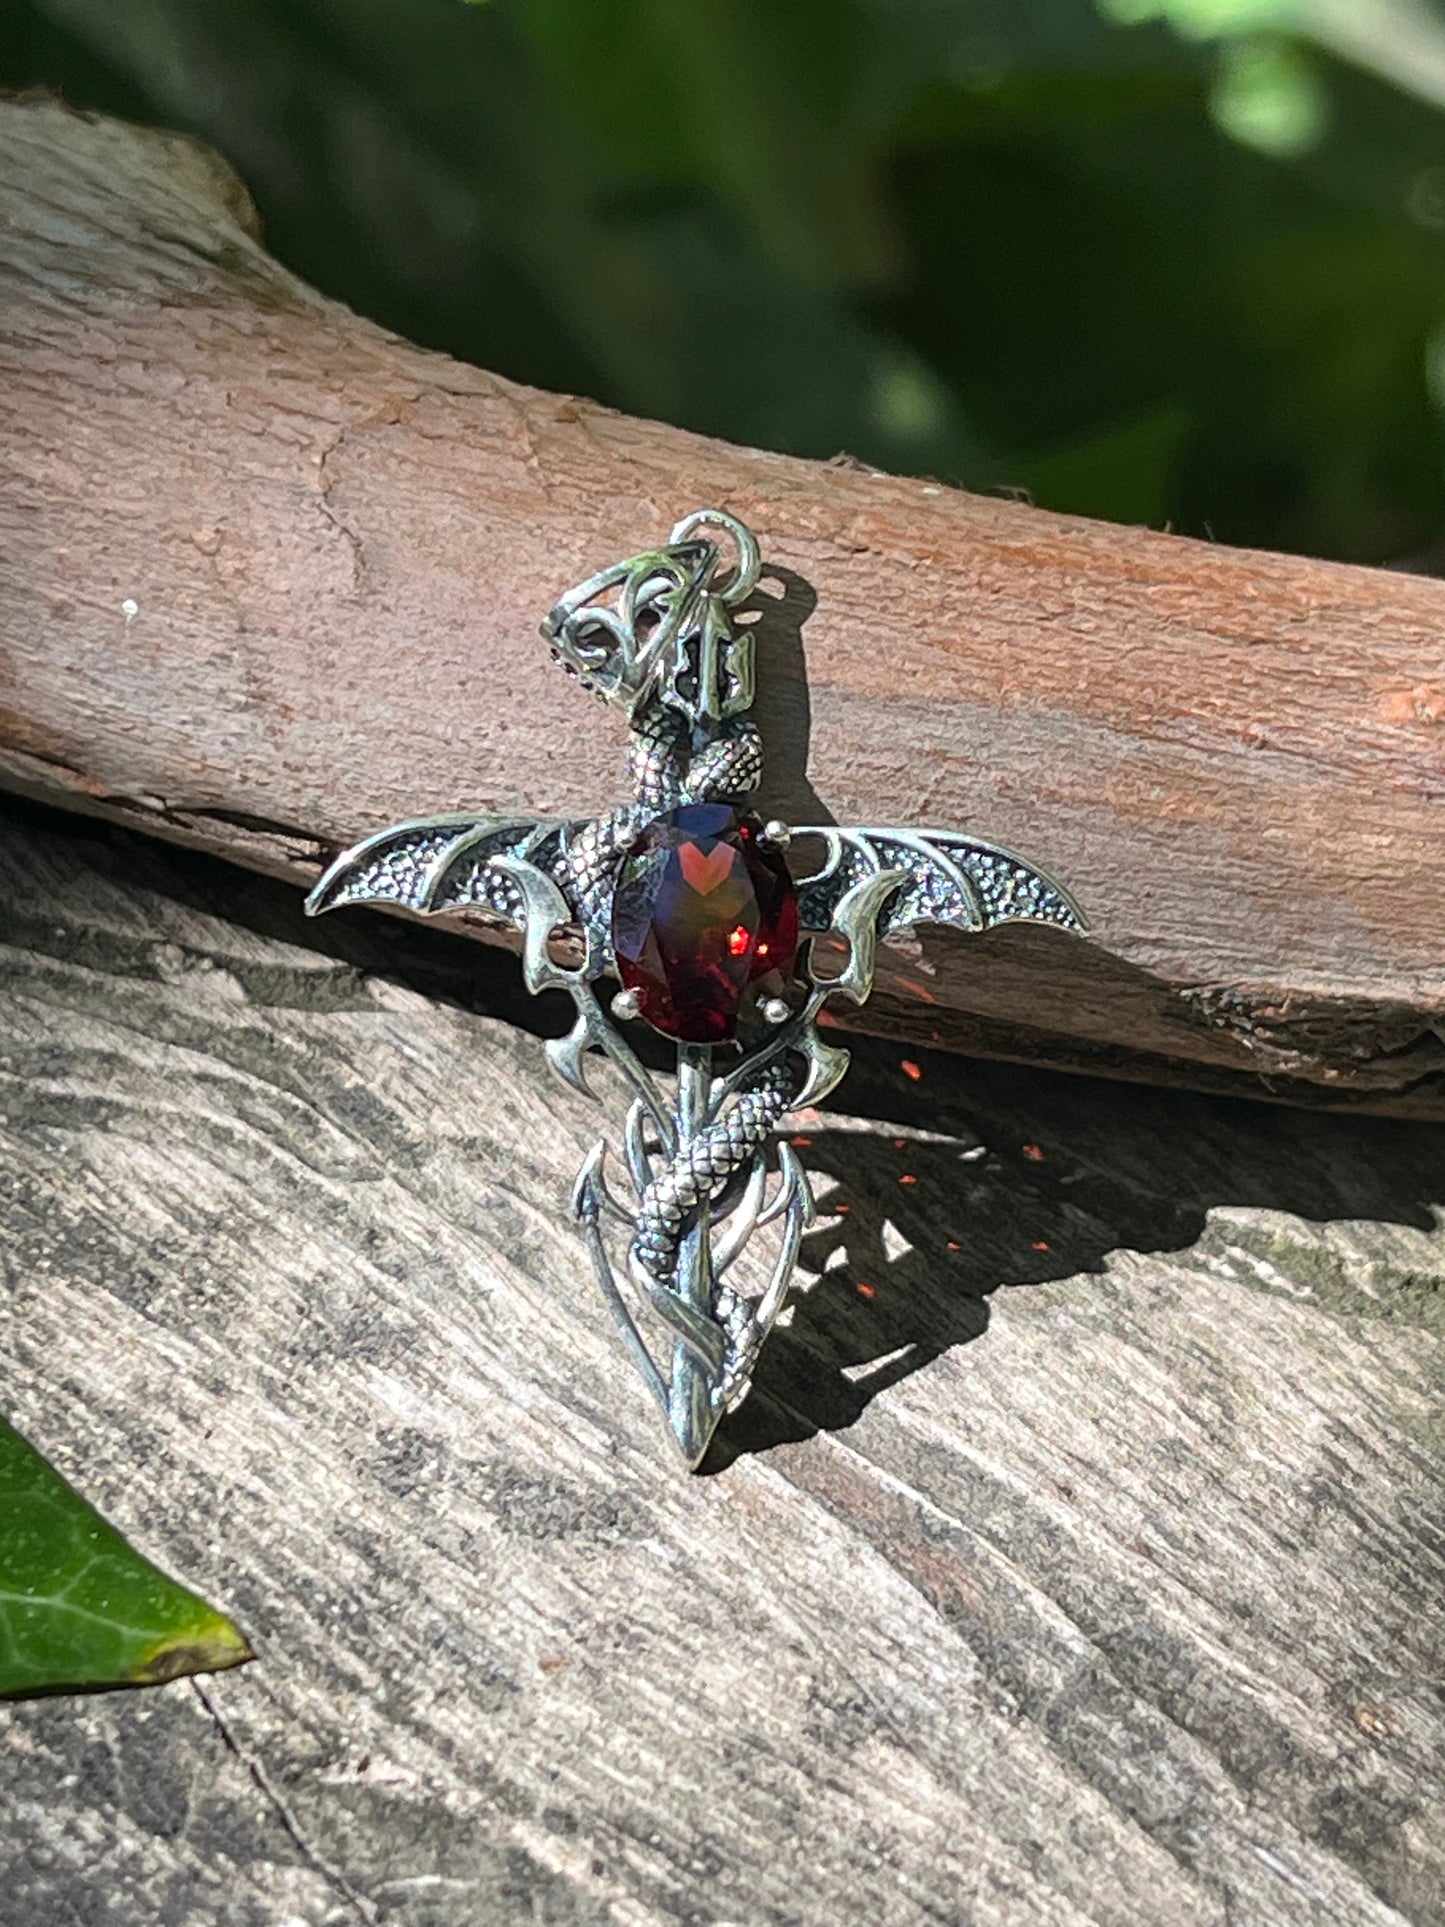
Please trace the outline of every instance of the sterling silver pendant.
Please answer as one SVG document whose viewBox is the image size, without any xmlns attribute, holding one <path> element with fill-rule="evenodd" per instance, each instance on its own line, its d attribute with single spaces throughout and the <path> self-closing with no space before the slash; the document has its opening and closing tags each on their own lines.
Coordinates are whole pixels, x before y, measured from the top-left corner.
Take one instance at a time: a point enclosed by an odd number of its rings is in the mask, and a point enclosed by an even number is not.
<svg viewBox="0 0 1445 1927">
<path fill-rule="evenodd" d="M 627 712 L 634 800 L 593 821 L 455 814 L 406 822 L 366 839 L 333 862 L 306 901 L 311 915 L 353 903 L 388 903 L 428 916 L 470 908 L 520 929 L 528 990 L 567 989 L 578 1012 L 571 1034 L 545 1046 L 555 1072 L 585 1094 L 587 1053 L 604 1052 L 633 1092 L 611 1178 L 604 1137 L 585 1159 L 571 1196 L 601 1292 L 689 1467 L 698 1465 L 723 1414 L 746 1394 L 760 1349 L 784 1304 L 814 1203 L 796 1151 L 772 1135 L 788 1111 L 818 1103 L 844 1076 L 849 1053 L 820 1039 L 817 1018 L 827 998 L 867 999 L 877 942 L 925 922 L 976 931 L 1010 921 L 1046 922 L 1080 933 L 1086 923 L 1065 890 L 1010 852 L 955 832 L 763 824 L 746 807 L 762 776 L 761 740 L 753 720 L 755 637 L 732 613 L 755 590 L 761 562 L 755 537 L 730 514 L 706 509 L 683 518 L 664 546 L 602 571 L 565 595 L 540 626 L 554 658 L 595 695 Z M 644 1023 L 676 1044 L 676 1081 L 668 1085 L 642 1063 L 626 1032 Z M 758 1229 L 776 1223 L 771 1268 L 750 1288 L 733 1268 Z M 560 928 L 578 933 L 583 960 L 571 968 L 554 961 L 548 938 Z M 819 938 L 841 939 L 847 959 L 833 975 L 817 971 Z M 795 881 L 784 853 L 806 840 L 822 861 Z M 735 551 L 724 565 L 718 535 Z M 604 1000 L 604 979 L 623 986 Z"/>
</svg>

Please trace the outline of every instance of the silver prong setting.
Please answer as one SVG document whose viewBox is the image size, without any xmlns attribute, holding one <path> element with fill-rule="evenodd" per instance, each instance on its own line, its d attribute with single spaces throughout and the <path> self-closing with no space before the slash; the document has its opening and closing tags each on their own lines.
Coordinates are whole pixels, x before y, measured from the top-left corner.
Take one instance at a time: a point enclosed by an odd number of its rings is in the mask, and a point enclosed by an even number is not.
<svg viewBox="0 0 1445 1927">
<path fill-rule="evenodd" d="M 791 1013 L 789 1004 L 781 997 L 769 997 L 760 1001 L 758 1009 L 765 1022 L 771 1025 L 778 1025 L 787 1020 Z"/>
<path fill-rule="evenodd" d="M 640 1011 L 640 1000 L 637 992 L 632 989 L 622 989 L 612 998 L 610 1006 L 611 1014 L 620 1022 L 627 1022 L 636 1018 Z"/>
<path fill-rule="evenodd" d="M 766 843 L 779 849 L 786 849 L 792 840 L 792 828 L 782 819 L 770 819 L 764 824 L 762 838 Z"/>
</svg>

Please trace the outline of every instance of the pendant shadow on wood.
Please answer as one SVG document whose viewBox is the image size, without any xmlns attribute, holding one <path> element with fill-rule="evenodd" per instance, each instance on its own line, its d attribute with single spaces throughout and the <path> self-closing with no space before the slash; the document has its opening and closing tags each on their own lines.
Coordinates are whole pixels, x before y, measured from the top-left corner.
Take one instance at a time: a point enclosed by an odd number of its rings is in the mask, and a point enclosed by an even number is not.
<svg viewBox="0 0 1445 1927">
<path fill-rule="evenodd" d="M 812 712 L 802 630 L 819 599 L 810 584 L 797 573 L 766 562 L 756 590 L 737 610 L 740 620 L 751 620 L 756 643 L 758 690 L 752 714 L 764 742 L 764 778 L 753 805 L 764 818 L 776 816 L 790 823 L 833 823 L 836 817 L 818 797 L 808 777 Z"/>
<path fill-rule="evenodd" d="M 1260 1207 L 1312 1221 L 1382 1220 L 1429 1230 L 1445 1200 L 1445 1127 L 1377 1118 L 1297 1111 L 1245 1100 L 1113 1083 L 920 1051 L 881 1040 L 849 1037 L 854 1066 L 834 1101 L 839 1127 L 824 1114 L 793 1137 L 819 1196 L 819 1224 L 805 1241 L 801 1263 L 816 1281 L 796 1295 L 791 1322 L 769 1337 L 748 1398 L 721 1425 L 704 1470 L 717 1473 L 738 1456 L 852 1425 L 875 1398 L 948 1351 L 979 1339 L 1016 1289 L 1106 1273 L 1112 1253 L 1190 1252 L 1214 1207 Z M 1283 1251 L 1268 1231 L 1234 1220 L 1219 1236 L 1238 1253 L 1239 1290 L 1308 1291 L 1316 1303 L 1355 1315 L 1445 1322 L 1439 1282 L 1405 1274 L 1374 1277 L 1372 1301 L 1312 1250 Z M 1291 1259 L 1311 1265 L 1310 1280 L 1291 1275 Z"/>
</svg>

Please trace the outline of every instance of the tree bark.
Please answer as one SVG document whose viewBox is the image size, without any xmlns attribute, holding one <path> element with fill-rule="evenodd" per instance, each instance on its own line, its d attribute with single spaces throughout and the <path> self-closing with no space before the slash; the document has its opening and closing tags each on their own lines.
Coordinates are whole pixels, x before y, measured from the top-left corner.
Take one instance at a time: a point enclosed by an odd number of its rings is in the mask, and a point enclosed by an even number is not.
<svg viewBox="0 0 1445 1927">
<path fill-rule="evenodd" d="M 459 807 L 588 815 L 618 798 L 623 727 L 547 670 L 535 623 L 560 589 L 658 538 L 690 507 L 725 506 L 756 528 L 771 568 L 759 649 L 770 812 L 795 820 L 963 827 L 1028 854 L 1070 884 L 1095 925 L 1090 945 L 1017 927 L 972 940 L 933 931 L 886 960 L 865 1023 L 915 1041 L 1072 1067 L 1429 1117 L 1445 1116 L 1445 653 L 1445 587 L 1438 582 L 1088 523 L 913 480 L 738 448 L 517 385 L 397 341 L 297 282 L 264 253 L 244 191 L 216 158 L 190 142 L 23 100 L 0 108 L 0 781 L 305 883 L 337 846 L 400 817 Z"/>
<path fill-rule="evenodd" d="M 259 1663 L 200 1685 L 8 1707 L 0 1721 L 0 1919 L 16 1927 L 104 1918 L 167 1927 L 478 1927 L 479 1923 L 941 1927 L 1396 1927 L 1445 1923 L 1445 1639 L 1439 1610 L 1445 1131 L 1391 1120 L 1323 1116 L 955 1060 L 862 1039 L 841 1109 L 799 1127 L 820 1205 L 797 1302 L 705 1477 L 684 1475 L 596 1290 L 564 1201 L 600 1113 L 549 1077 L 538 1042 L 493 1013 L 460 1007 L 315 947 L 292 890 L 93 826 L 0 835 L 0 1376 L 6 1413 L 148 1554 L 238 1617 Z M 417 960 L 474 947 L 389 925 Z"/>
</svg>

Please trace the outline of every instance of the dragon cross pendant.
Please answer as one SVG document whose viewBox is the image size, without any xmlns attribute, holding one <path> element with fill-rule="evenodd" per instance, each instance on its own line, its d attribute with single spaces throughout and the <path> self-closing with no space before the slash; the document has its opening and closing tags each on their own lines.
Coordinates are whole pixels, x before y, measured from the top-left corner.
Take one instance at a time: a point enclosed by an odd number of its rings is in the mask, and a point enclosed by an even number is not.
<svg viewBox="0 0 1445 1927">
<path fill-rule="evenodd" d="M 1010 921 L 1046 922 L 1080 933 L 1086 922 L 1063 888 L 1011 853 L 955 832 L 764 824 L 746 806 L 762 775 L 761 740 L 752 719 L 755 637 L 732 613 L 756 588 L 761 560 L 754 536 L 730 514 L 704 509 L 679 521 L 666 545 L 600 572 L 565 595 L 540 626 L 554 658 L 595 695 L 627 712 L 634 800 L 593 821 L 455 814 L 406 822 L 364 840 L 331 864 L 306 901 L 311 915 L 353 903 L 389 903 L 426 916 L 472 908 L 520 929 L 528 990 L 567 989 L 578 1012 L 571 1034 L 545 1046 L 555 1072 L 586 1095 L 585 1056 L 602 1050 L 634 1093 L 621 1136 L 621 1166 L 632 1195 L 622 1202 L 604 1171 L 605 1139 L 585 1159 L 571 1196 L 602 1294 L 689 1467 L 699 1463 L 723 1414 L 746 1394 L 760 1348 L 784 1303 L 814 1203 L 794 1149 L 772 1137 L 787 1111 L 819 1102 L 843 1077 L 849 1053 L 820 1039 L 816 1020 L 827 997 L 862 1003 L 871 990 L 876 942 L 924 922 L 975 931 Z M 669 1091 L 640 1060 L 625 1032 L 641 1022 L 677 1043 L 676 1085 Z M 765 1283 L 749 1290 L 728 1277 L 758 1227 L 776 1222 L 778 1248 Z M 842 938 L 848 960 L 834 975 L 815 974 L 812 937 Z M 581 934 L 582 963 L 570 968 L 553 961 L 548 937 L 560 927 Z M 795 881 L 783 853 L 804 837 L 823 852 L 821 865 Z M 718 535 L 732 544 L 731 566 L 722 568 Z M 612 978 L 623 987 L 604 1004 L 601 983 Z"/>
</svg>

